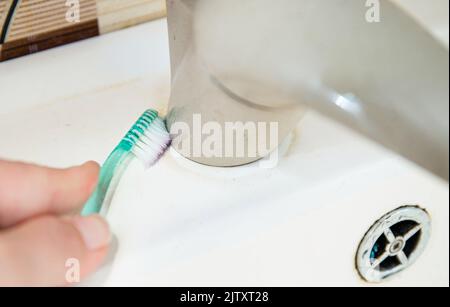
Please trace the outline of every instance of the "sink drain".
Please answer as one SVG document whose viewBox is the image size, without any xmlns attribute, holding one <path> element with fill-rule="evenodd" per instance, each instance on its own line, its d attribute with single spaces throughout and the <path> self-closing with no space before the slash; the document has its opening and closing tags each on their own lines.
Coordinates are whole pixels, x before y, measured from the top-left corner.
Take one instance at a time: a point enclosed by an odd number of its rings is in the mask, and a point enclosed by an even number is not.
<svg viewBox="0 0 450 307">
<path fill-rule="evenodd" d="M 357 254 L 356 262 L 357 268 L 361 276 L 368 282 L 380 282 L 402 271 L 413 264 L 423 252 L 430 237 L 431 225 L 430 217 L 426 211 L 416 206 L 405 206 L 397 209 L 387 214 L 374 224 L 367 233 L 360 244 Z"/>
</svg>

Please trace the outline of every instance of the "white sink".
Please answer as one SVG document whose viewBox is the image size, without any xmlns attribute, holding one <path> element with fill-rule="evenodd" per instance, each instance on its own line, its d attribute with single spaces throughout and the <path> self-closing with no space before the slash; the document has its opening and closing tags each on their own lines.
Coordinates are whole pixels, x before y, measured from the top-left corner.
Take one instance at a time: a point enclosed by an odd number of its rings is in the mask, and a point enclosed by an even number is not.
<svg viewBox="0 0 450 307">
<path fill-rule="evenodd" d="M 119 185 L 108 218 L 119 243 L 115 256 L 88 284 L 114 285 L 227 286 L 367 285 L 359 276 L 355 268 L 355 256 L 359 242 L 372 224 L 384 214 L 403 205 L 419 205 L 427 209 L 432 218 L 432 235 L 427 249 L 414 266 L 380 285 L 399 286 L 422 285 L 449 286 L 449 185 L 408 162 L 314 112 L 309 112 L 285 146 L 278 168 L 260 169 L 253 165 L 230 169 L 218 169 L 195 164 L 169 151 L 154 168 L 144 171 L 138 162 L 132 164 Z M 112 34 L 5 63 L 0 65 L 0 157 L 65 167 L 92 159 L 102 162 L 122 135 L 146 108 L 165 109 L 170 90 L 169 63 L 165 21 L 161 20 Z"/>
</svg>

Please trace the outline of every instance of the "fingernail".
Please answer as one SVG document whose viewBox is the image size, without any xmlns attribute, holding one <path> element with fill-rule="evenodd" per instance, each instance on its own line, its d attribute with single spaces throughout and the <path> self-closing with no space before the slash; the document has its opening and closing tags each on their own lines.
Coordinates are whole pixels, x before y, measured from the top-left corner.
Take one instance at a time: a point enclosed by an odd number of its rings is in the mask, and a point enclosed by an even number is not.
<svg viewBox="0 0 450 307">
<path fill-rule="evenodd" d="M 86 246 L 90 250 L 96 250 L 108 246 L 111 240 L 111 233 L 108 225 L 104 219 L 97 215 L 94 215 L 86 217 L 75 217 L 73 221 L 74 225 L 80 233 Z"/>
</svg>

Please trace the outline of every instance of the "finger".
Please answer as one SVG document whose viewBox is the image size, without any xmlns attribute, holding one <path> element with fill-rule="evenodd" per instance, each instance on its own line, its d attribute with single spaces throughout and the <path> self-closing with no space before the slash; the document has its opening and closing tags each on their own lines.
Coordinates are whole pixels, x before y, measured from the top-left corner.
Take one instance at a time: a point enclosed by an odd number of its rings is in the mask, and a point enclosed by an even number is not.
<svg viewBox="0 0 450 307">
<path fill-rule="evenodd" d="M 111 237 L 108 226 L 104 220 L 98 216 L 67 218 L 47 216 L 36 218 L 0 233 L 0 286 L 58 286 L 76 282 L 87 276 L 99 267 L 107 254 L 108 247 Z"/>
<path fill-rule="evenodd" d="M 96 183 L 98 178 L 99 168 L 98 164 L 94 162 L 89 162 L 81 166 L 62 170 L 47 168 L 21 163 L 0 161 L 0 227 L 8 227 L 24 220 L 30 217 L 42 214 L 61 214 L 73 211 L 80 208 L 86 201 L 95 188 Z"/>
</svg>

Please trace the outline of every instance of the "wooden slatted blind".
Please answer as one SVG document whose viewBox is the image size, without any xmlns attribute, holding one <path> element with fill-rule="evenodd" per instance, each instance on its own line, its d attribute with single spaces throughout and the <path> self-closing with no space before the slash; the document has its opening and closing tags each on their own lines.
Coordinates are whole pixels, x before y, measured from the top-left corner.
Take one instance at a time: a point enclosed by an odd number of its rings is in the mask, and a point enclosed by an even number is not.
<svg viewBox="0 0 450 307">
<path fill-rule="evenodd" d="M 166 15 L 165 0 L 78 0 L 79 8 L 79 22 L 75 22 L 70 18 L 65 17 L 70 8 L 66 0 L 0 0 L 0 30 L 6 27 L 4 44 L 0 46 L 0 61 L 6 60 L 95 36 L 124 28 L 154 19 L 162 17 Z M 14 1 L 17 4 L 9 24 L 6 17 Z"/>
</svg>

